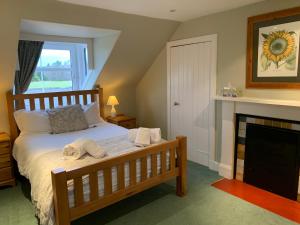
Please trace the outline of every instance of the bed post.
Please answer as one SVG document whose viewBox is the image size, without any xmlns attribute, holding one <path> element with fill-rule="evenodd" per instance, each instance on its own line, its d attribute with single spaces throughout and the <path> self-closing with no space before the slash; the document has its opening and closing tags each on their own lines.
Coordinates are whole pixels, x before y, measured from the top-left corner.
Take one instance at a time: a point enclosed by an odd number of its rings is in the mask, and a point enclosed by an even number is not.
<svg viewBox="0 0 300 225">
<path fill-rule="evenodd" d="M 179 141 L 179 144 L 177 150 L 177 165 L 179 168 L 179 174 L 176 181 L 176 195 L 181 197 L 185 195 L 187 191 L 187 137 L 181 136 L 175 138 Z"/>
<path fill-rule="evenodd" d="M 69 212 L 68 195 L 67 184 L 67 180 L 66 171 L 61 168 L 57 168 L 59 169 L 52 170 L 51 174 L 52 178 L 52 182 L 53 194 L 55 211 L 56 225 L 69 225 L 71 224 Z"/>
<path fill-rule="evenodd" d="M 8 111 L 8 116 L 10 128 L 10 132 L 11 140 L 13 143 L 14 141 L 18 136 L 18 130 L 14 117 L 14 99 L 12 90 L 9 90 L 6 94 L 7 107 Z"/>
<path fill-rule="evenodd" d="M 105 118 L 104 111 L 104 103 L 103 92 L 103 88 L 99 87 L 98 92 L 99 90 L 99 97 L 98 102 L 99 100 L 100 115 L 102 118 Z"/>
</svg>

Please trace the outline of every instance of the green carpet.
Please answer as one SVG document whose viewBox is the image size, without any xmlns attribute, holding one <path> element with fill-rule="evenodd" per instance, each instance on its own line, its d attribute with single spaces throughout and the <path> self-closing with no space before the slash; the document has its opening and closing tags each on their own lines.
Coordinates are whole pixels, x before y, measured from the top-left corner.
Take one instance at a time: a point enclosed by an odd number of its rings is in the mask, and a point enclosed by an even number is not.
<svg viewBox="0 0 300 225">
<path fill-rule="evenodd" d="M 205 167 L 193 163 L 189 163 L 189 189 L 188 194 L 185 198 L 180 198 L 175 195 L 175 187 L 173 182 L 156 187 L 111 206 L 82 218 L 72 223 L 74 225 L 178 225 L 281 225 L 296 224 L 281 217 L 256 206 L 246 202 L 226 193 L 211 187 L 210 184 L 220 178 L 216 173 L 209 170 Z M 26 188 L 19 183 L 18 187 L 10 188 L 0 190 L 0 225 L 36 225 L 38 222 L 34 215 L 33 207 L 30 202 L 25 196 Z"/>
</svg>

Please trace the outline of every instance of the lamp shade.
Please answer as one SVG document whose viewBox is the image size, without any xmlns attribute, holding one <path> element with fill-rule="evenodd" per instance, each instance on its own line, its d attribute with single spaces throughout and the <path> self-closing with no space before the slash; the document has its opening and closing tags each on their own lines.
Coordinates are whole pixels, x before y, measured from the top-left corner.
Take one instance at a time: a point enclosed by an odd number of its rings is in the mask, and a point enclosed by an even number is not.
<svg viewBox="0 0 300 225">
<path fill-rule="evenodd" d="M 108 100 L 107 105 L 114 106 L 115 105 L 119 105 L 119 103 L 116 97 L 117 96 L 109 96 Z"/>
</svg>

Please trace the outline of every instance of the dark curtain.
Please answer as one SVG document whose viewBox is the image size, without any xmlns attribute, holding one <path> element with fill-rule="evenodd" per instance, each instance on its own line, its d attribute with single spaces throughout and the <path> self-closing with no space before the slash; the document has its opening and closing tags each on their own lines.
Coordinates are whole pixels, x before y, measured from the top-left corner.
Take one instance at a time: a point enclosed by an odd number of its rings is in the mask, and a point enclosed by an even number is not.
<svg viewBox="0 0 300 225">
<path fill-rule="evenodd" d="M 17 94 L 21 94 L 27 91 L 28 88 L 32 79 L 33 74 L 35 70 L 41 54 L 44 42 L 36 41 L 28 41 L 20 40 L 19 43 L 18 47 L 19 69 L 15 74 L 15 93 Z"/>
</svg>

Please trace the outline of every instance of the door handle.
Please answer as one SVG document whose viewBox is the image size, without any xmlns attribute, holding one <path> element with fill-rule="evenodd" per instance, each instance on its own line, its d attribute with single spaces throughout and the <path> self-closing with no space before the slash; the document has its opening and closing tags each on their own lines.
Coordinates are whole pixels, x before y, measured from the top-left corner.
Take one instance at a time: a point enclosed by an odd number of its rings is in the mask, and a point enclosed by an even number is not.
<svg viewBox="0 0 300 225">
<path fill-rule="evenodd" d="M 179 106 L 180 104 L 181 103 L 175 102 L 174 101 L 174 106 Z"/>
</svg>

